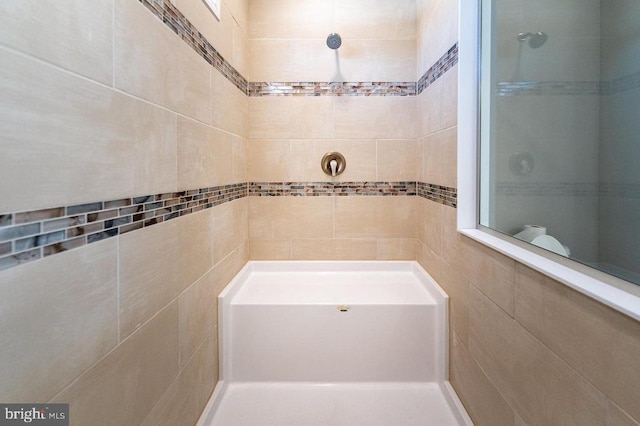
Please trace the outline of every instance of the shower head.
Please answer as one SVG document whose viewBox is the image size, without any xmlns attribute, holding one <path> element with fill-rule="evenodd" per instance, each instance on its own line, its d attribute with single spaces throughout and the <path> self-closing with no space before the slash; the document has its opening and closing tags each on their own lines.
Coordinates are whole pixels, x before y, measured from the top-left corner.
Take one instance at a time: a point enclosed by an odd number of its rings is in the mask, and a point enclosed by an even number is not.
<svg viewBox="0 0 640 426">
<path fill-rule="evenodd" d="M 340 35 L 336 33 L 331 33 L 327 38 L 326 43 L 328 47 L 334 50 L 338 49 L 341 45 L 342 41 Z"/>
<path fill-rule="evenodd" d="M 534 33 L 528 32 L 526 33 L 519 33 L 517 36 L 518 41 L 522 43 L 528 41 L 529 46 L 532 48 L 538 48 L 545 44 L 548 38 L 547 34 L 543 32 L 536 32 Z"/>
</svg>

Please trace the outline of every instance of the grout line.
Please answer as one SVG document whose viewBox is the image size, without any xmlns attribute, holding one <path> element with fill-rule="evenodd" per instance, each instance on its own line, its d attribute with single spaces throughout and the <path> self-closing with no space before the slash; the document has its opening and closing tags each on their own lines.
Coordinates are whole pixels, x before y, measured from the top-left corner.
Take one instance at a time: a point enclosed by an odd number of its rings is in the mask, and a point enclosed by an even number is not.
<svg viewBox="0 0 640 426">
<path fill-rule="evenodd" d="M 121 279 L 121 261 L 120 263 L 121 255 L 121 237 L 118 235 L 116 245 L 116 293 L 117 323 L 117 340 L 119 345 L 121 342 L 121 320 L 120 301 Z"/>
<path fill-rule="evenodd" d="M 116 0 L 112 0 L 112 87 L 115 88 L 116 86 L 116 44 L 115 40 L 116 36 Z"/>
</svg>

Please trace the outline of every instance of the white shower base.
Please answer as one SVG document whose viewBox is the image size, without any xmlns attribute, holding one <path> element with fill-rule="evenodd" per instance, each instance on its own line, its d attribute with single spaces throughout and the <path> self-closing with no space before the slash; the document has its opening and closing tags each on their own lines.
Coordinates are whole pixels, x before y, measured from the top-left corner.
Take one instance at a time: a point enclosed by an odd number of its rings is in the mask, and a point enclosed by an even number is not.
<svg viewBox="0 0 640 426">
<path fill-rule="evenodd" d="M 249 262 L 219 296 L 219 319 L 221 379 L 198 424 L 202 426 L 281 425 L 335 426 L 344 425 L 467 425 L 472 423 L 447 380 L 448 338 L 446 294 L 416 262 Z"/>
</svg>

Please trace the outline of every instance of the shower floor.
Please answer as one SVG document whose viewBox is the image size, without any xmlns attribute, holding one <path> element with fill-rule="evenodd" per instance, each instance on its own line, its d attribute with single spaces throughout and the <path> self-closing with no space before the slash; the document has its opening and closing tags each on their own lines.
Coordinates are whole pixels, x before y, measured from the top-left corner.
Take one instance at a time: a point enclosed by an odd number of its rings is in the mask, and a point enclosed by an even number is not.
<svg viewBox="0 0 640 426">
<path fill-rule="evenodd" d="M 320 384 L 272 383 L 235 383 L 229 385 L 223 396 L 213 421 L 206 426 L 370 426 L 444 426 L 465 424 L 457 419 L 439 385 L 435 383 L 422 383 Z"/>
</svg>

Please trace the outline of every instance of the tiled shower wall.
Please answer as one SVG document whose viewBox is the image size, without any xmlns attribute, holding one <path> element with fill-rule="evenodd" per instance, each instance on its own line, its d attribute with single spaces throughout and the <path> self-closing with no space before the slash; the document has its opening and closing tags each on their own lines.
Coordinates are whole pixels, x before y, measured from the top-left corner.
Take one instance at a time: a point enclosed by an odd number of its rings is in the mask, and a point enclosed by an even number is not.
<svg viewBox="0 0 640 426">
<path fill-rule="evenodd" d="M 298 183 L 303 186 L 313 182 L 415 182 L 417 177 L 416 144 L 416 96 L 321 96 L 252 96 L 249 100 L 250 119 L 247 167 L 250 182 Z M 251 2 L 249 17 L 249 78 L 251 82 L 304 83 L 338 81 L 353 83 L 380 82 L 416 82 L 415 0 L 394 1 L 258 0 Z M 417 205 L 415 196 L 374 196 L 315 196 L 249 197 L 250 256 L 254 259 L 415 259 L 416 247 L 414 219 Z M 321 157 L 328 151 L 339 151 L 346 157 L 346 171 L 337 178 L 328 177 L 320 169 Z M 325 43 L 327 34 L 338 32 L 344 41 L 338 51 L 330 50 Z"/>
<path fill-rule="evenodd" d="M 215 296 L 247 260 L 246 152 L 248 97 L 200 57 L 139 0 L 100 0 L 67 2 L 10 0 L 0 3 L 0 127 L 2 131 L 0 177 L 4 186 L 0 212 L 14 212 L 0 220 L 0 240 L 14 232 L 31 232 L 17 224 L 21 219 L 45 230 L 54 227 L 64 236 L 73 235 L 74 245 L 55 244 L 42 248 L 44 237 L 13 241 L 15 251 L 28 246 L 42 258 L 18 266 L 5 263 L 0 274 L 0 402 L 70 402 L 72 424 L 157 425 L 193 424 L 217 381 L 217 321 Z M 175 0 L 175 5 L 199 28 L 220 55 L 241 73 L 247 73 L 247 1 L 223 0 L 221 23 L 215 20 L 200 0 Z M 155 8 L 163 2 L 144 2 Z"/>
<path fill-rule="evenodd" d="M 611 425 L 638 426 L 640 391 L 640 323 L 627 317 L 457 233 L 455 209 L 419 198 L 419 261 L 450 296 L 450 380 L 476 425 Z M 418 115 L 423 123 L 418 135 L 423 155 L 419 169 L 429 176 L 418 178 L 455 187 L 456 76 L 457 66 L 418 97 Z M 418 35 L 419 61 L 429 62 L 447 49 L 457 38 L 457 3 L 445 0 L 418 0 Z M 430 158 L 440 158 L 439 165 L 430 163 Z"/>
</svg>

